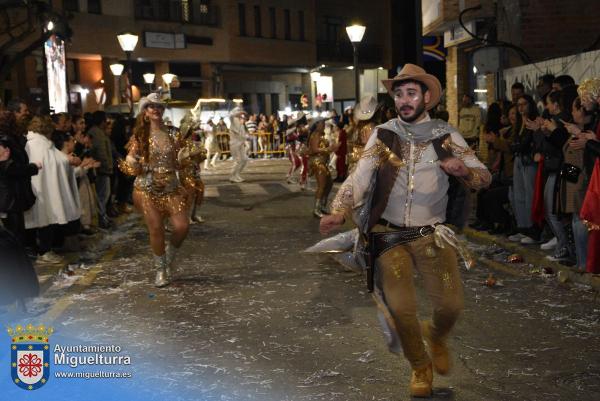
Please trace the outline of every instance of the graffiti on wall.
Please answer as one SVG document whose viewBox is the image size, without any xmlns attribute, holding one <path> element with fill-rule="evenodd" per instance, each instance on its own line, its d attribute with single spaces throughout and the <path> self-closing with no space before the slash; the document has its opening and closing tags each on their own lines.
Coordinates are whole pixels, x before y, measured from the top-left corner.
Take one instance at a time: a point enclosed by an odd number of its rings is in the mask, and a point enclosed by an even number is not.
<svg viewBox="0 0 600 401">
<path fill-rule="evenodd" d="M 563 75 L 569 75 L 573 77 L 576 83 L 580 83 L 582 80 L 593 77 L 600 77 L 600 50 L 588 52 L 554 59 L 504 70 L 503 75 L 506 86 L 506 98 L 510 99 L 510 88 L 513 83 L 520 82 L 525 86 L 525 93 L 535 93 L 536 84 L 538 80 L 542 75 L 550 73 L 556 76 Z"/>
</svg>

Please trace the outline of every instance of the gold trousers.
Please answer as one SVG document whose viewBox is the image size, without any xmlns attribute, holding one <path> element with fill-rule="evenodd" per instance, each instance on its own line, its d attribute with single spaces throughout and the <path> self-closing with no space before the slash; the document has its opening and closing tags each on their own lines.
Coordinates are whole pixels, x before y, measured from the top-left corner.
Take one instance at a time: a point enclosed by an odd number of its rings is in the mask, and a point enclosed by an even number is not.
<svg viewBox="0 0 600 401">
<path fill-rule="evenodd" d="M 435 340 L 445 340 L 463 308 L 463 289 L 458 267 L 457 257 L 454 248 L 447 244 L 445 248 L 440 248 L 435 244 L 433 234 L 409 243 L 397 246 L 384 253 L 376 260 L 377 282 L 377 291 L 382 293 L 382 302 L 378 302 L 378 306 L 385 308 L 384 315 L 390 315 L 393 322 L 391 329 L 395 331 L 398 336 L 405 356 L 414 370 L 429 363 L 430 359 L 424 348 L 420 324 L 417 314 L 417 304 L 414 280 L 414 269 L 418 270 L 423 279 L 425 289 L 431 302 L 433 309 L 431 332 Z M 378 225 L 372 230 L 380 232 L 390 230 L 384 226 Z"/>
<path fill-rule="evenodd" d="M 315 176 L 317 183 L 317 188 L 315 194 L 315 199 L 319 200 L 323 199 L 327 199 L 331 190 L 333 185 L 333 181 L 327 165 L 321 162 L 311 162 L 311 175 Z"/>
</svg>

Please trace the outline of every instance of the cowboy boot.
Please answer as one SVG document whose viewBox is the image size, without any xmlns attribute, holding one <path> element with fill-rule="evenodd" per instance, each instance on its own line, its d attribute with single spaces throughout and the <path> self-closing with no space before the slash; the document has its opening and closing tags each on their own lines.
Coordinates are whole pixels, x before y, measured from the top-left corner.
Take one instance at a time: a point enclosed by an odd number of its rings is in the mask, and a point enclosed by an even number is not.
<svg viewBox="0 0 600 401">
<path fill-rule="evenodd" d="M 329 214 L 329 212 L 327 206 L 327 199 L 325 198 L 324 197 L 321 201 L 320 205 L 320 209 L 323 215 L 324 214 Z"/>
<path fill-rule="evenodd" d="M 198 214 L 197 209 L 198 206 L 196 202 L 196 198 L 194 198 L 193 201 L 192 206 L 190 209 L 190 214 L 189 216 L 190 224 L 200 223 L 204 223 L 204 219 Z"/>
<path fill-rule="evenodd" d="M 431 322 L 421 322 L 421 327 L 422 335 L 428 345 L 433 361 L 433 366 L 436 372 L 441 375 L 445 375 L 449 372 L 451 363 L 450 362 L 449 351 L 446 342 L 443 340 L 433 338 L 431 331 Z"/>
<path fill-rule="evenodd" d="M 417 369 L 413 369 L 410 384 L 410 393 L 412 397 L 430 397 L 432 393 L 433 375 L 432 369 L 432 365 L 433 364 L 429 363 L 425 366 Z"/>
<path fill-rule="evenodd" d="M 156 270 L 155 285 L 157 287 L 163 287 L 169 284 L 168 276 L 167 267 L 166 253 L 160 256 L 155 255 L 153 256 L 154 260 L 154 266 Z"/>
<path fill-rule="evenodd" d="M 167 278 L 171 278 L 171 274 L 175 258 L 176 258 L 179 248 L 175 247 L 173 244 L 169 243 L 166 247 L 165 251 L 166 261 L 166 266 Z"/>
<path fill-rule="evenodd" d="M 322 200 L 318 199 L 315 201 L 315 205 L 313 211 L 313 215 L 318 218 L 320 218 L 324 215 L 323 214 L 321 210 L 321 201 Z"/>
</svg>

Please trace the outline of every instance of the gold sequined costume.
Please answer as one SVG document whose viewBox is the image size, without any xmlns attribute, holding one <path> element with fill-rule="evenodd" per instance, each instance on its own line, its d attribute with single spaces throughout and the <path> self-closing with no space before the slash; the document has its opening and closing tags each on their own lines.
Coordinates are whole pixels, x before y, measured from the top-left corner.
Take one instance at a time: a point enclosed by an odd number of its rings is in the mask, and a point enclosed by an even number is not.
<svg viewBox="0 0 600 401">
<path fill-rule="evenodd" d="M 200 178 L 199 169 L 199 163 L 202 159 L 203 149 L 197 143 L 185 139 L 177 129 L 171 127 L 161 130 L 151 131 L 149 139 L 148 160 L 141 156 L 141 146 L 133 137 L 129 145 L 129 152 L 127 158 L 119 163 L 120 169 L 126 174 L 136 176 L 134 184 L 134 199 L 139 199 L 138 207 L 145 213 L 150 206 L 167 216 L 189 211 L 189 200 L 193 190 L 202 192 L 204 187 Z"/>
<path fill-rule="evenodd" d="M 308 160 L 309 172 L 310 176 L 315 176 L 318 186 L 315 193 L 315 208 L 313 213 L 317 217 L 321 217 L 322 213 L 326 211 L 327 200 L 333 184 L 333 181 L 328 166 L 330 151 L 328 148 L 328 142 L 322 137 L 322 133 L 318 132 L 313 132 L 309 137 Z M 314 135 L 320 135 L 318 150 L 311 150 L 310 147 Z"/>
</svg>

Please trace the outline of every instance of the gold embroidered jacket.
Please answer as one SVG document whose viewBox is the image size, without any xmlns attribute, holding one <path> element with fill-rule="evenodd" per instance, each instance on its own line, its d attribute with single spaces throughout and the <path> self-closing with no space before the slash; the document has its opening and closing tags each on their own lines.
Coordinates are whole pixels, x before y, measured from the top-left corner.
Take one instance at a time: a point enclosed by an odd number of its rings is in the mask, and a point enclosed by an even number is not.
<svg viewBox="0 0 600 401">
<path fill-rule="evenodd" d="M 477 158 L 456 129 L 441 120 L 432 120 L 428 117 L 415 124 L 408 124 L 397 118 L 390 121 L 380 127 L 393 131 L 400 136 L 402 147 L 402 160 L 395 160 L 401 166 L 387 203 L 386 208 L 381 217 L 399 226 L 422 226 L 445 222 L 448 184 L 448 176 L 441 167 L 431 140 L 450 134 L 443 147 L 465 163 L 470 172 L 468 176 L 461 179 L 469 188 L 478 189 L 486 187 L 491 183 L 491 176 L 488 170 Z M 361 207 L 369 198 L 369 190 L 373 190 L 371 183 L 380 164 L 391 157 L 390 152 L 374 133 L 370 138 L 355 169 L 341 186 L 332 204 L 332 213 L 342 213 L 349 216 L 353 209 Z"/>
</svg>

